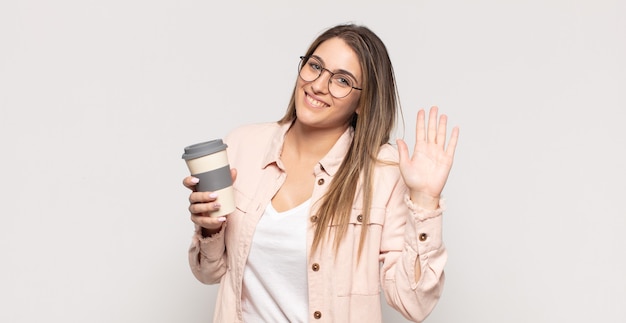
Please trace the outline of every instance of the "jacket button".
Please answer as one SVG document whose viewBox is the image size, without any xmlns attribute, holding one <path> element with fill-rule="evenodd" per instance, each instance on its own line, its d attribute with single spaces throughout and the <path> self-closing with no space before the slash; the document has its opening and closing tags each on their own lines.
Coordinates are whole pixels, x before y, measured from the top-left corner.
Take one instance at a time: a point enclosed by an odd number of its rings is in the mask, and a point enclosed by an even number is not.
<svg viewBox="0 0 626 323">
<path fill-rule="evenodd" d="M 360 222 L 364 221 L 363 220 L 363 216 L 362 215 L 358 215 L 357 217 L 357 221 Z"/>
<path fill-rule="evenodd" d="M 323 178 L 320 178 L 317 183 L 319 184 L 317 185 L 323 185 L 325 181 Z"/>
<path fill-rule="evenodd" d="M 421 233 L 419 236 L 419 240 L 422 241 L 422 242 L 427 240 L 428 236 L 426 233 Z"/>
<path fill-rule="evenodd" d="M 313 314 L 314 318 L 316 319 L 320 319 L 322 317 L 322 313 L 319 311 L 315 311 Z"/>
<path fill-rule="evenodd" d="M 316 223 L 318 219 L 318 216 L 314 215 L 310 217 L 310 221 L 314 223 Z"/>
<path fill-rule="evenodd" d="M 312 263 L 312 270 L 316 272 L 319 271 L 320 267 L 318 263 L 314 263 L 313 265 Z"/>
</svg>

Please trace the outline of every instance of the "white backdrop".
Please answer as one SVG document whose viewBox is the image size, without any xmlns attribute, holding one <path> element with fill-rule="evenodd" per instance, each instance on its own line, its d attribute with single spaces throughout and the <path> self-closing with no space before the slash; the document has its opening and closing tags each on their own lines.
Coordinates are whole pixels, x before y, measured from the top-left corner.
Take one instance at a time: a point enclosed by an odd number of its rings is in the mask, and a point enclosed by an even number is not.
<svg viewBox="0 0 626 323">
<path fill-rule="evenodd" d="M 626 6 L 624 1 L 542 1 L 365 1 L 309 2 L 275 1 L 116 0 L 104 1 L 64 0 L 22 0 L 0 2 L 0 145 L 2 149 L 0 221 L 0 322 L 209 322 L 217 287 L 197 283 L 188 269 L 186 253 L 193 228 L 187 214 L 187 192 L 180 183 L 187 171 L 180 157 L 185 145 L 222 136 L 239 124 L 276 120 L 283 114 L 295 79 L 298 58 L 320 31 L 337 23 L 352 22 L 368 25 L 386 42 L 395 66 L 405 118 L 405 138 L 411 143 L 416 109 L 436 104 L 462 129 L 456 162 L 445 192 L 449 202 L 444 231 L 450 257 L 444 296 L 427 322 L 626 322 L 626 214 L 623 200 L 626 195 L 626 133 Z M 386 322 L 405 322 L 395 311 L 385 307 Z"/>
</svg>

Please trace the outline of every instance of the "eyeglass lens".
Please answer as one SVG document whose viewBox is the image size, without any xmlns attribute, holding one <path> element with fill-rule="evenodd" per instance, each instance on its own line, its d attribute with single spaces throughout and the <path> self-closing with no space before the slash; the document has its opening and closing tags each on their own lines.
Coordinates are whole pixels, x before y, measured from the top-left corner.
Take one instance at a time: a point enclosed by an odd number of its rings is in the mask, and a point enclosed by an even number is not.
<svg viewBox="0 0 626 323">
<path fill-rule="evenodd" d="M 349 76 L 339 73 L 334 73 L 324 68 L 321 62 L 314 57 L 306 58 L 308 57 L 303 57 L 300 62 L 299 67 L 299 75 L 303 80 L 308 82 L 315 81 L 325 70 L 332 74 L 329 80 L 329 90 L 332 95 L 338 98 L 346 97 L 353 89 L 353 82 Z"/>
</svg>

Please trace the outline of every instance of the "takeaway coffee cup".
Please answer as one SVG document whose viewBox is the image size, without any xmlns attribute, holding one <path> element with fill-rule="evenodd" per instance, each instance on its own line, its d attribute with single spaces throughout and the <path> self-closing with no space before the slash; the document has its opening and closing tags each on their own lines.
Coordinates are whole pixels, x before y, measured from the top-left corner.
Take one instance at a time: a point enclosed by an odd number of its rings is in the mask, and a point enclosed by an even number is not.
<svg viewBox="0 0 626 323">
<path fill-rule="evenodd" d="M 184 148 L 184 153 L 181 157 L 185 160 L 191 175 L 199 179 L 199 183 L 196 186 L 197 191 L 202 192 L 208 191 L 215 192 L 218 196 L 217 200 L 221 205 L 220 209 L 212 212 L 210 217 L 218 217 L 230 214 L 235 210 L 235 205 L 231 173 L 226 151 L 227 145 L 220 139 L 195 144 Z"/>
</svg>

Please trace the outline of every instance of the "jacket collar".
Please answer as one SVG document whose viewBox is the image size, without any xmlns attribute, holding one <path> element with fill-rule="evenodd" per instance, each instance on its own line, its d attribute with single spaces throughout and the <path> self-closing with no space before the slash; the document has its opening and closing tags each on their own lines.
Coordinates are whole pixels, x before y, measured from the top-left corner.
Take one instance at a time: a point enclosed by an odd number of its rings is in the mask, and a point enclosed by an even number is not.
<svg viewBox="0 0 626 323">
<path fill-rule="evenodd" d="M 353 139 L 354 131 L 353 127 L 348 127 L 344 133 L 340 137 L 330 150 L 319 162 L 320 168 L 330 176 L 334 176 L 346 155 Z M 283 147 L 285 135 L 293 123 L 286 123 L 278 126 L 268 148 L 262 164 L 264 168 L 272 164 L 276 164 L 281 170 L 285 170 L 280 157 Z"/>
</svg>

